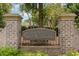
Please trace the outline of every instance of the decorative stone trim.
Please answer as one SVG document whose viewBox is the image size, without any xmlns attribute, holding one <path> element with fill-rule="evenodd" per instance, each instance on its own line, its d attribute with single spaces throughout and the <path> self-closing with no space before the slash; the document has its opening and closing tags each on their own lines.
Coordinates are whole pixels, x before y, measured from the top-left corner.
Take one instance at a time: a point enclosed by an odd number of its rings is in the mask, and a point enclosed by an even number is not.
<svg viewBox="0 0 79 59">
<path fill-rule="evenodd" d="M 73 19 L 77 16 L 76 15 L 72 13 L 73 14 L 64 14 L 60 15 L 59 20 L 65 20 L 63 21 L 71 20 L 75 20 Z"/>
<path fill-rule="evenodd" d="M 15 14 L 4 14 L 3 16 L 5 20 L 10 21 L 15 20 L 13 21 L 18 21 L 22 19 L 21 17 Z"/>
</svg>

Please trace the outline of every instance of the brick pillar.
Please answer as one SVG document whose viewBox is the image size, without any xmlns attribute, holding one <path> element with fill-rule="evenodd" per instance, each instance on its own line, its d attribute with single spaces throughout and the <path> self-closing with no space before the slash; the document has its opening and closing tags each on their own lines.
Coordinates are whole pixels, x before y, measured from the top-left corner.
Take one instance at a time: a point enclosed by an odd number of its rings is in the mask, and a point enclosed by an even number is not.
<svg viewBox="0 0 79 59">
<path fill-rule="evenodd" d="M 74 34 L 75 30 L 74 32 L 74 20 L 76 19 L 74 19 L 76 15 L 74 14 L 64 14 L 62 15 L 61 15 L 58 21 L 58 23 L 59 35 L 60 41 L 61 51 L 64 53 L 68 52 L 71 47 L 72 49 L 72 41 L 75 39 Z"/>
<path fill-rule="evenodd" d="M 5 13 L 4 18 L 6 21 L 5 34 L 5 38 L 6 36 L 5 41 L 6 39 L 5 46 L 9 46 L 17 48 L 19 47 L 20 40 L 21 34 L 21 17 L 17 15 L 11 14 L 6 14 Z"/>
</svg>

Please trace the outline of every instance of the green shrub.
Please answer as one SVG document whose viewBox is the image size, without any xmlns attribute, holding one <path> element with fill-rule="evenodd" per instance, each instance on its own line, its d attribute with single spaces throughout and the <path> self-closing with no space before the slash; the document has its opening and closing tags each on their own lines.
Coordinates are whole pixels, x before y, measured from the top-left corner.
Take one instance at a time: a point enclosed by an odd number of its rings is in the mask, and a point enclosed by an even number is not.
<svg viewBox="0 0 79 59">
<path fill-rule="evenodd" d="M 37 52 L 21 52 L 17 55 L 20 56 L 48 56 L 48 54 L 40 51 L 35 51 Z"/>
<path fill-rule="evenodd" d="M 44 52 L 38 51 L 36 52 L 36 56 L 48 56 L 48 54 Z"/>
<path fill-rule="evenodd" d="M 75 50 L 72 50 L 70 51 L 64 55 L 68 56 L 79 56 L 79 52 Z"/>
<path fill-rule="evenodd" d="M 45 53 L 40 51 L 32 52 L 23 52 L 18 49 L 17 49 L 10 47 L 1 47 L 0 50 L 0 56 L 45 56 L 49 55 Z"/>
<path fill-rule="evenodd" d="M 3 10 L 0 10 L 0 28 L 4 28 L 5 26 L 5 20 L 3 18 Z"/>
<path fill-rule="evenodd" d="M 18 50 L 14 48 L 10 47 L 1 47 L 0 50 L 0 56 L 16 56 L 18 54 Z"/>
</svg>

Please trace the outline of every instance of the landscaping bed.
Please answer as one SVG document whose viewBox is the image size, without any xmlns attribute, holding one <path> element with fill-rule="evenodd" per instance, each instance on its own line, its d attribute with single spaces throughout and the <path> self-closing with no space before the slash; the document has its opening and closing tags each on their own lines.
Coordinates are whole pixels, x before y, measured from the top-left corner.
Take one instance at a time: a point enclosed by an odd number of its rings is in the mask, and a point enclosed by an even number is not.
<svg viewBox="0 0 79 59">
<path fill-rule="evenodd" d="M 0 56 L 47 56 L 48 54 L 40 51 L 32 52 L 24 52 L 18 49 L 17 49 L 10 47 L 1 47 L 0 50 Z"/>
</svg>

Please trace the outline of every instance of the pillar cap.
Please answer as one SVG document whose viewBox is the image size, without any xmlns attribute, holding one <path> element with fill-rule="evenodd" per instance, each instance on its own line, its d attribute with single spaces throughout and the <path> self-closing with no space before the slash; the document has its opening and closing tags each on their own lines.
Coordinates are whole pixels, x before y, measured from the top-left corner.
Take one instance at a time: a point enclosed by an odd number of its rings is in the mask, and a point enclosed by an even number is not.
<svg viewBox="0 0 79 59">
<path fill-rule="evenodd" d="M 72 13 L 68 13 L 70 14 L 62 14 L 59 16 L 59 20 L 74 20 L 74 19 L 76 16 L 76 14 Z"/>
<path fill-rule="evenodd" d="M 18 20 L 21 19 L 21 16 L 20 15 L 7 13 L 8 14 L 4 14 L 3 17 L 8 19 L 5 20 Z M 18 19 L 18 18 L 19 18 L 19 19 Z"/>
</svg>

